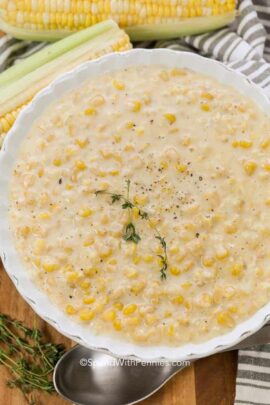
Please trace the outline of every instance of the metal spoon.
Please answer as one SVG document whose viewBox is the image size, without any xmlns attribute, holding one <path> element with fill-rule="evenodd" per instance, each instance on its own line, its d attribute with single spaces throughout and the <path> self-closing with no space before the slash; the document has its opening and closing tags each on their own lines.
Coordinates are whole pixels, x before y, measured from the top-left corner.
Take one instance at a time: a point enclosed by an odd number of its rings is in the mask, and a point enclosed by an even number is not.
<svg viewBox="0 0 270 405">
<path fill-rule="evenodd" d="M 142 363 L 126 359 L 117 359 L 107 354 L 77 345 L 69 351 L 60 359 L 55 368 L 54 373 L 54 384 L 57 392 L 66 399 L 78 405 L 121 405 L 134 404 L 150 396 L 159 389 L 176 373 L 184 366 L 174 366 L 168 363 L 161 365 L 155 363 L 144 365 Z"/>
<path fill-rule="evenodd" d="M 78 405 L 129 405 L 137 403 L 150 396 L 158 390 L 171 378 L 179 371 L 185 367 L 182 365 L 173 365 L 169 363 L 160 364 L 158 363 L 145 364 L 127 359 L 117 359 L 113 356 L 77 345 L 69 351 L 60 359 L 55 368 L 54 373 L 54 384 L 57 392 L 66 399 Z M 236 346 L 228 350 L 234 350 L 260 344 L 264 344 L 270 342 L 270 324 L 266 324 L 260 331 L 246 339 Z"/>
</svg>

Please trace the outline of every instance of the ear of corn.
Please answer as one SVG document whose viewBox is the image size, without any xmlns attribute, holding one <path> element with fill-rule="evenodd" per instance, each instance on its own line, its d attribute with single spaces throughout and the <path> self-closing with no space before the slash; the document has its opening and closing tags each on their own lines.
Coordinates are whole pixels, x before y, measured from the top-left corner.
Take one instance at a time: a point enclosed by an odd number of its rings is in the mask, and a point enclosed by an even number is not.
<svg viewBox="0 0 270 405">
<path fill-rule="evenodd" d="M 122 28 L 126 29 L 132 40 L 157 39 L 178 37 L 182 35 L 200 33 L 226 25 L 234 19 L 235 14 L 236 0 L 82 0 L 59 0 L 55 1 L 25 0 L 0 0 L 0 29 L 18 38 L 34 40 L 44 40 L 48 41 L 62 38 L 72 32 L 77 31 L 112 17 Z"/>
<path fill-rule="evenodd" d="M 34 95 L 61 74 L 71 69 L 88 60 L 97 58 L 109 52 L 129 50 L 131 47 L 128 36 L 112 21 L 106 21 L 82 31 L 81 31 L 46 48 L 15 66 L 0 74 L 0 145 L 3 138 L 13 124 L 22 108 L 32 99 Z"/>
</svg>

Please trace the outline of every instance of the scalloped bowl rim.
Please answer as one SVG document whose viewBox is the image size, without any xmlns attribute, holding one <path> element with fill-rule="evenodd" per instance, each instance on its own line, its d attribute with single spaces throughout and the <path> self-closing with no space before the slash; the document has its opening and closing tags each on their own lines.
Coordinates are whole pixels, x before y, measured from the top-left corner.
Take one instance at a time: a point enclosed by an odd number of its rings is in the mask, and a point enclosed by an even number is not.
<svg viewBox="0 0 270 405">
<path fill-rule="evenodd" d="M 119 53 L 109 54 L 95 60 L 84 63 L 75 69 L 61 76 L 36 95 L 29 105 L 23 109 L 12 128 L 5 138 L 0 155 L 0 188 L 1 192 L 0 207 L 0 254 L 6 271 L 22 297 L 26 300 L 36 313 L 61 333 L 81 345 L 119 357 L 125 357 L 151 361 L 162 359 L 172 361 L 189 360 L 207 356 L 232 347 L 261 328 L 270 318 L 270 302 L 260 309 L 251 317 L 239 324 L 230 332 L 200 343 L 192 343 L 175 347 L 163 345 L 139 345 L 104 335 L 95 335 L 90 328 L 73 321 L 56 306 L 32 281 L 29 273 L 22 263 L 14 246 L 8 219 L 8 186 L 12 168 L 20 145 L 36 118 L 40 116 L 50 103 L 56 100 L 66 92 L 76 87 L 88 77 L 133 65 L 163 64 L 172 67 L 186 67 L 198 72 L 205 73 L 222 82 L 236 88 L 256 102 L 264 112 L 269 114 L 270 108 L 270 102 L 262 90 L 241 73 L 236 72 L 219 62 L 205 58 L 193 53 L 175 51 L 167 49 L 155 49 L 151 50 L 137 49 Z"/>
</svg>

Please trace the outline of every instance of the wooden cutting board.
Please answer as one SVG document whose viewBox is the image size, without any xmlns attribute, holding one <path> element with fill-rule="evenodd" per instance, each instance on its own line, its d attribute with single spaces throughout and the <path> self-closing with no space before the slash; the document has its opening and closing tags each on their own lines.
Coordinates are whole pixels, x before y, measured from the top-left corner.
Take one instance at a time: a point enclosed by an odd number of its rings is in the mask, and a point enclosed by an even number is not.
<svg viewBox="0 0 270 405">
<path fill-rule="evenodd" d="M 180 372 L 174 377 L 159 391 L 151 397 L 140 404 L 145 405 L 232 405 L 235 391 L 235 384 L 237 352 L 229 352 L 212 356 L 206 359 L 199 360 L 194 364 Z M 61 335 L 45 322 L 41 320 L 21 297 L 5 272 L 0 261 L 0 311 L 24 322 L 27 326 L 32 326 L 35 321 L 48 340 L 59 343 L 64 343 L 67 348 L 71 347 L 75 343 Z M 6 385 L 6 381 L 8 377 L 8 372 L 0 365 L 0 405 L 27 405 L 23 395 L 16 389 L 9 389 Z M 63 405 L 68 403 L 56 395 L 49 395 L 41 393 L 36 396 L 39 405 Z"/>
</svg>

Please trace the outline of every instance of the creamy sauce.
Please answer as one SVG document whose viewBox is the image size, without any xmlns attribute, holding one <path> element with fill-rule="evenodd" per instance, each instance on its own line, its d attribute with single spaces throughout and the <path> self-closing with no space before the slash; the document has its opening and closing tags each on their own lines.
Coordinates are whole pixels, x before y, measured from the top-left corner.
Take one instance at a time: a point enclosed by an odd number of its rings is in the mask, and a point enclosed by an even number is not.
<svg viewBox="0 0 270 405">
<path fill-rule="evenodd" d="M 113 335 L 124 340 L 145 344 L 160 344 L 177 345 L 189 342 L 200 342 L 229 331 L 270 300 L 270 260 L 268 248 L 270 241 L 270 121 L 251 100 L 207 77 L 187 70 L 169 70 L 161 66 L 151 67 L 141 66 L 100 76 L 89 80 L 50 106 L 36 122 L 23 144 L 15 165 L 10 187 L 10 213 L 15 243 L 23 262 L 40 288 L 73 319 L 86 324 L 97 333 Z"/>
</svg>

